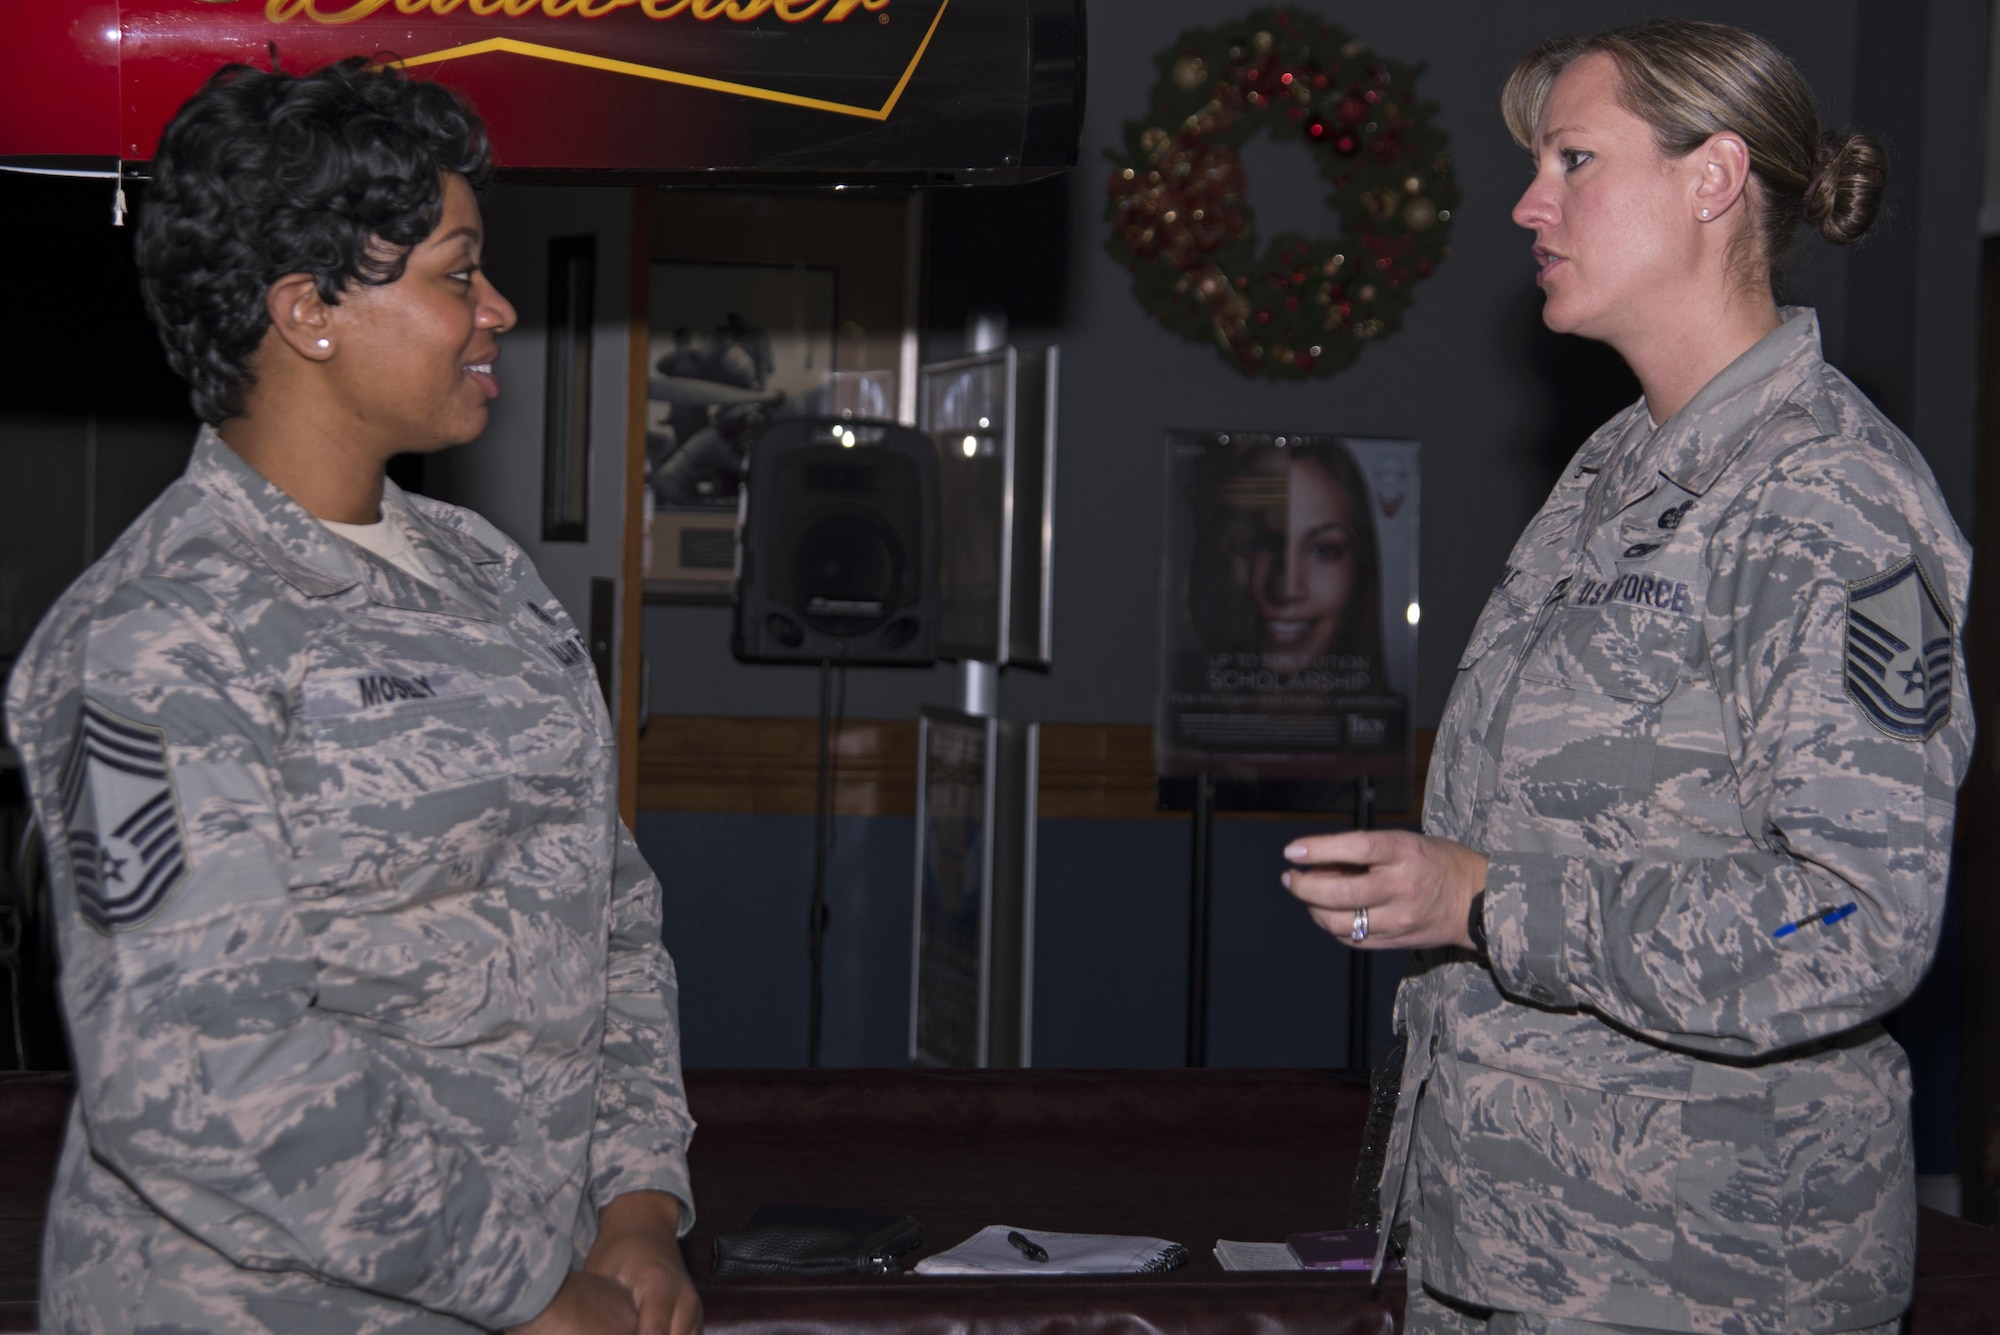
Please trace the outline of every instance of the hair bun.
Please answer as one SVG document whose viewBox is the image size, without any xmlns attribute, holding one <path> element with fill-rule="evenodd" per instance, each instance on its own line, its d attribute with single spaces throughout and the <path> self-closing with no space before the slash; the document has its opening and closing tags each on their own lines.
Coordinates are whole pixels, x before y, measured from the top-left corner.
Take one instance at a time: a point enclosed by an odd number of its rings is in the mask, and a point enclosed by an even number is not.
<svg viewBox="0 0 2000 1335">
<path fill-rule="evenodd" d="M 1820 135 L 1816 168 L 1806 188 L 1805 217 L 1830 243 L 1844 245 L 1862 238 L 1876 219 L 1887 172 L 1887 155 L 1882 143 L 1871 136 L 1860 132 L 1828 133 Z"/>
</svg>

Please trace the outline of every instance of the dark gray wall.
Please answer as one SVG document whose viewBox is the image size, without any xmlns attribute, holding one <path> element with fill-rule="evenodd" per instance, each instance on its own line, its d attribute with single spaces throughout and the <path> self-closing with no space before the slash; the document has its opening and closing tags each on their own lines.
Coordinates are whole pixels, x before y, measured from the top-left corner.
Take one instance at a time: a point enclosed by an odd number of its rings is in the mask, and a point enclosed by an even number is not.
<svg viewBox="0 0 2000 1335">
<path fill-rule="evenodd" d="M 1851 319 L 1833 358 L 1925 451 L 1962 528 L 1970 534 L 1976 406 L 1978 286 L 1988 6 L 1976 0 L 1897 4 L 1869 0 L 1858 16 L 1857 47 L 1867 55 L 1855 67 L 1854 121 L 1887 141 L 1893 170 L 1882 222 L 1847 261 Z"/>
<path fill-rule="evenodd" d="M 182 470 L 197 430 L 185 387 L 168 368 L 158 337 L 142 308 L 131 250 L 133 228 L 111 226 L 109 182 L 0 173 L 0 249 L 15 257 L 0 304 L 0 560 L 0 675 L 8 667 L 52 602 Z M 135 207 L 144 207 L 145 186 L 135 185 L 128 196 Z"/>
<path fill-rule="evenodd" d="M 1828 123 L 1882 128 L 1896 157 L 1890 219 L 1880 235 L 1848 254 L 1813 240 L 1802 247 L 1791 295 L 1820 309 L 1829 357 L 1850 371 L 1919 440 L 1961 520 L 1970 526 L 1974 330 L 1986 12 L 1980 0 L 1800 0 L 1679 7 L 1580 0 L 1496 5 L 1453 2 L 1352 11 L 1320 6 L 1384 54 L 1429 64 L 1418 86 L 1449 132 L 1464 198 L 1455 220 L 1452 258 L 1422 287 L 1407 326 L 1330 381 L 1278 385 L 1241 378 L 1206 347 L 1182 342 L 1157 327 L 1130 296 L 1128 275 L 1103 253 L 1104 150 L 1145 106 L 1155 53 L 1181 31 L 1231 11 L 1208 0 L 1092 0 L 1089 104 L 1080 167 L 1066 189 L 1067 247 L 1049 268 L 1061 291 L 1023 297 L 1040 324 L 1015 330 L 1018 343 L 1060 342 L 1064 355 L 1056 549 L 1056 667 L 1046 675 L 1009 672 L 1002 687 L 1005 713 L 1051 721 L 1148 722 L 1153 704 L 1160 433 L 1167 427 L 1200 425 L 1412 436 L 1424 442 L 1423 618 L 1418 723 L 1435 724 L 1459 647 L 1512 541 L 1584 434 L 1637 391 L 1615 356 L 1542 330 L 1525 234 L 1508 220 L 1528 167 L 1498 119 L 1496 91 L 1514 59 L 1541 38 L 1673 11 L 1749 24 L 1769 35 L 1796 59 L 1818 91 Z M 729 614 L 722 609 L 650 608 L 645 632 L 654 711 L 810 715 L 817 701 L 811 671 L 738 666 L 727 653 Z M 1288 221 L 1318 233 L 1333 227 L 1302 147 L 1251 147 L 1252 194 L 1266 236 Z M 851 716 L 905 716 L 956 694 L 950 669 L 852 673 Z M 959 352 L 952 311 L 934 310 L 927 359 Z M 964 288 L 949 274 L 933 273 L 933 292 Z M 953 254 L 950 236 L 933 236 L 934 255 Z"/>
<path fill-rule="evenodd" d="M 544 581 L 587 635 L 591 635 L 589 594 L 593 578 L 618 579 L 623 555 L 632 196 L 624 187 L 502 185 L 491 188 L 481 205 L 488 239 L 482 261 L 491 280 L 516 308 L 519 323 L 502 338 L 501 397 L 493 406 L 487 429 L 475 443 L 422 458 L 421 490 L 477 511 L 524 548 Z M 596 272 L 589 391 L 586 537 L 582 540 L 543 541 L 542 515 L 547 379 L 549 247 L 555 237 L 593 236 Z"/>
</svg>

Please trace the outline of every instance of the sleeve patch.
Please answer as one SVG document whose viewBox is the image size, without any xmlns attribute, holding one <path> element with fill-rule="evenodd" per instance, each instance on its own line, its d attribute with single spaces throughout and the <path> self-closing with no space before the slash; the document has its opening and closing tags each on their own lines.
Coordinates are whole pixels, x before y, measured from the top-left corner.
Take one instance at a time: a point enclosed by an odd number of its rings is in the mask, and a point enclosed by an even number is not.
<svg viewBox="0 0 2000 1335">
<path fill-rule="evenodd" d="M 1919 563 L 1910 556 L 1881 574 L 1848 584 L 1843 672 L 1845 694 L 1876 729 L 1899 740 L 1927 741 L 1949 721 L 1955 648 L 1952 626 Z"/>
<path fill-rule="evenodd" d="M 165 734 L 159 729 L 129 720 L 86 697 L 62 778 L 62 805 L 79 909 L 85 919 L 102 932 L 133 926 L 150 917 L 187 874 L 187 849 L 180 808 L 169 765 Z"/>
</svg>

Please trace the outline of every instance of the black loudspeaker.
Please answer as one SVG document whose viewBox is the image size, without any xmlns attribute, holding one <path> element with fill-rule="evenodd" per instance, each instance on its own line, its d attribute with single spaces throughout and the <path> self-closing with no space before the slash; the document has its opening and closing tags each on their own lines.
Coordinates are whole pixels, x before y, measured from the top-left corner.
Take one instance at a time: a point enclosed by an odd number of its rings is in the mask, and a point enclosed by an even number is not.
<svg viewBox="0 0 2000 1335">
<path fill-rule="evenodd" d="M 872 665 L 924 665 L 936 660 L 938 612 L 938 461 L 932 440 L 913 429 L 880 422 L 799 418 L 774 421 L 751 444 L 746 468 L 734 652 L 743 661 L 773 663 L 839 662 Z"/>
</svg>

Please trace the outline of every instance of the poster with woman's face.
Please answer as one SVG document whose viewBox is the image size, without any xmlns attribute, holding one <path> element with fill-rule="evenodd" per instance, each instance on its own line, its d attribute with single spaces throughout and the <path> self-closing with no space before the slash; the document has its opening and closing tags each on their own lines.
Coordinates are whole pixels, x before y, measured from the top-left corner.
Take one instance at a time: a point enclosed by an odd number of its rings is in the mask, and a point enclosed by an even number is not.
<svg viewBox="0 0 2000 1335">
<path fill-rule="evenodd" d="M 1412 441 L 1311 434 L 1169 432 L 1166 443 L 1160 685 L 1155 760 L 1161 777 L 1207 774 L 1266 782 L 1408 777 L 1411 766 L 1410 702 L 1414 694 L 1417 601 L 1418 445 Z"/>
</svg>

